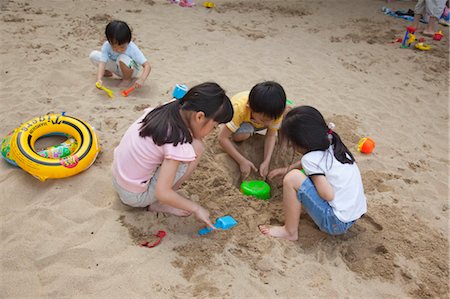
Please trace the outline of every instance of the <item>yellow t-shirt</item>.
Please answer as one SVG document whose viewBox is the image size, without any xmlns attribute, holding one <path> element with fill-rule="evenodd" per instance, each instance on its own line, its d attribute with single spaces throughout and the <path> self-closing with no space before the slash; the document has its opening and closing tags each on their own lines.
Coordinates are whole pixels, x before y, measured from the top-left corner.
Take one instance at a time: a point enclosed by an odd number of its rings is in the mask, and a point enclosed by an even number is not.
<svg viewBox="0 0 450 299">
<path fill-rule="evenodd" d="M 251 118 L 251 108 L 247 105 L 250 91 L 244 91 L 232 96 L 231 100 L 234 110 L 234 114 L 232 120 L 226 124 L 227 128 L 231 130 L 233 133 L 238 130 L 242 123 L 247 122 L 249 123 L 257 129 L 262 129 L 266 128 L 263 125 L 255 123 Z M 280 128 L 283 116 L 282 114 L 280 117 L 272 121 L 268 127 L 268 129 L 273 130 L 277 130 Z"/>
</svg>

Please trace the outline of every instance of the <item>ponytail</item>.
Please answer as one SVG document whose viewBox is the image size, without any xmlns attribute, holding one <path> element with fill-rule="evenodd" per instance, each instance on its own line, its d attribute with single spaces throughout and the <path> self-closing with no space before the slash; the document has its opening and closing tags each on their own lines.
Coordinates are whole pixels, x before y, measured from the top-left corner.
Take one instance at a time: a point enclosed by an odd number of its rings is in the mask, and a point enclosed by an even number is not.
<svg viewBox="0 0 450 299">
<path fill-rule="evenodd" d="M 148 113 L 141 122 L 142 125 L 139 133 L 140 137 L 152 137 L 154 143 L 161 146 L 167 143 L 171 143 L 175 146 L 179 144 L 192 143 L 192 137 L 188 128 L 181 117 L 180 111 L 181 103 L 177 100 L 175 100 L 156 108 Z"/>
<path fill-rule="evenodd" d="M 228 97 L 225 92 L 217 83 L 211 82 L 206 82 L 193 87 L 179 100 L 174 100 L 151 111 L 147 114 L 141 122 L 140 132 L 139 133 L 140 137 L 152 137 L 154 143 L 160 146 L 169 143 L 176 145 L 186 143 L 192 143 L 192 136 L 189 129 L 181 116 L 180 110 L 198 112 L 202 111 L 205 115 L 205 117 L 213 120 L 219 123 L 225 123 L 230 121 L 233 116 L 233 107 Z"/>
<path fill-rule="evenodd" d="M 332 142 L 334 155 L 337 160 L 344 164 L 352 164 L 355 162 L 355 158 L 349 150 L 342 141 L 340 137 L 337 133 L 333 131 L 332 134 Z"/>
<path fill-rule="evenodd" d="M 327 151 L 330 146 L 333 146 L 334 157 L 340 162 L 344 164 L 353 164 L 355 160 L 352 154 L 344 144 L 338 134 L 333 131 L 333 125 L 327 126 L 327 125 L 321 113 L 316 109 L 310 106 L 299 106 L 289 111 L 283 120 L 280 130 L 281 139 L 286 139 L 297 147 L 304 148 L 306 152 L 315 151 Z"/>
</svg>

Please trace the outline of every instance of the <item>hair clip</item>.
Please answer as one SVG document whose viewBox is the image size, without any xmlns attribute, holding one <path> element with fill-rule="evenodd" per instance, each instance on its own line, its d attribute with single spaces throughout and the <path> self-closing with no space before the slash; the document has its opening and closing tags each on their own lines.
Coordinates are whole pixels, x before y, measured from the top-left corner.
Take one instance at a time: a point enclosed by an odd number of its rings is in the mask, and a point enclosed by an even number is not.
<svg viewBox="0 0 450 299">
<path fill-rule="evenodd" d="M 328 134 L 331 134 L 336 126 L 335 125 L 334 123 L 330 122 L 328 125 L 329 131 L 328 129 Z"/>
<path fill-rule="evenodd" d="M 332 135 L 334 127 L 335 129 L 335 124 L 331 122 L 328 125 L 329 131 L 328 129 L 327 135 L 331 146 L 333 137 Z"/>
</svg>

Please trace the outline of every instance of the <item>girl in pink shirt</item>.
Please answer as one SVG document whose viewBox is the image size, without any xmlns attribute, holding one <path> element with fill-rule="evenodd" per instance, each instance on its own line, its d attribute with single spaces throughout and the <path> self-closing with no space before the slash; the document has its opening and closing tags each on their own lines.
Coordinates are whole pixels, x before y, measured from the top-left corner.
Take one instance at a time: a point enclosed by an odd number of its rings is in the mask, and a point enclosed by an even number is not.
<svg viewBox="0 0 450 299">
<path fill-rule="evenodd" d="M 209 212 L 198 204 L 182 196 L 176 192 L 189 177 L 197 165 L 204 151 L 204 146 L 202 139 L 206 136 L 219 124 L 228 122 L 232 119 L 233 113 L 232 104 L 222 88 L 217 83 L 209 82 L 192 87 L 183 98 L 165 104 L 152 110 L 148 111 L 131 125 L 114 151 L 113 172 L 113 182 L 121 200 L 126 204 L 135 207 L 147 207 L 150 212 L 166 212 L 179 216 L 187 216 L 193 213 L 200 220 L 206 223 L 209 227 L 214 228 L 209 218 Z"/>
</svg>

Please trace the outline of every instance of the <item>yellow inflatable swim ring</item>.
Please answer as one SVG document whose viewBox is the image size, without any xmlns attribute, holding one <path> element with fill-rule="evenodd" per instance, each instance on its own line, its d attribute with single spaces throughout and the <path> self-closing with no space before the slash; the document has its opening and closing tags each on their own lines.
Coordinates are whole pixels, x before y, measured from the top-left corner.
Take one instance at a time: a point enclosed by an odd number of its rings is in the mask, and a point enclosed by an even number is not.
<svg viewBox="0 0 450 299">
<path fill-rule="evenodd" d="M 37 117 L 21 125 L 14 133 L 11 139 L 11 148 L 10 153 L 15 162 L 23 169 L 40 180 L 44 181 L 49 178 L 62 178 L 75 175 L 89 168 L 95 160 L 100 150 L 97 137 L 93 129 L 90 125 L 79 119 L 62 114 L 50 114 Z M 45 135 L 56 132 L 63 133 L 73 137 L 77 143 L 77 148 L 69 155 L 63 158 L 55 159 L 43 157 L 36 153 L 34 145 L 39 138 Z"/>
</svg>

